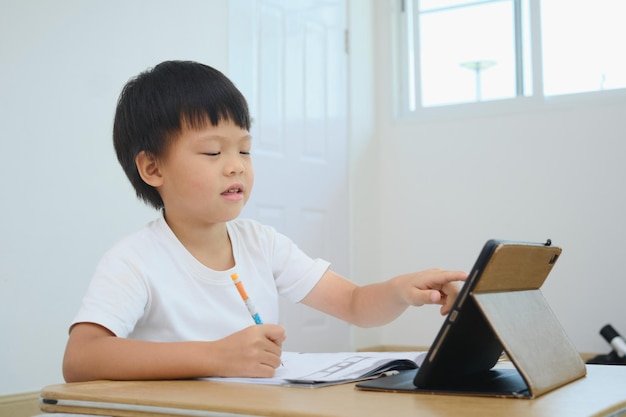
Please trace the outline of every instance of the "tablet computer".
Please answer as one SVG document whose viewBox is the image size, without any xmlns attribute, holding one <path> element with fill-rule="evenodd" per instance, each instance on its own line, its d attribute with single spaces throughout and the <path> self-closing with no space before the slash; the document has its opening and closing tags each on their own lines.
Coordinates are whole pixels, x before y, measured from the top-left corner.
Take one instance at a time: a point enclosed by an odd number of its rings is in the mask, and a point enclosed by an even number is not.
<svg viewBox="0 0 626 417">
<path fill-rule="evenodd" d="M 423 362 L 417 370 L 404 371 L 399 374 L 357 384 L 358 389 L 393 391 L 428 392 L 533 398 L 581 377 L 587 372 L 584 363 L 553 313 L 540 290 L 562 252 L 561 248 L 552 245 L 549 240 L 545 243 L 516 242 L 492 239 L 486 242 Z M 508 356 L 511 366 L 495 366 L 504 354 Z"/>
</svg>

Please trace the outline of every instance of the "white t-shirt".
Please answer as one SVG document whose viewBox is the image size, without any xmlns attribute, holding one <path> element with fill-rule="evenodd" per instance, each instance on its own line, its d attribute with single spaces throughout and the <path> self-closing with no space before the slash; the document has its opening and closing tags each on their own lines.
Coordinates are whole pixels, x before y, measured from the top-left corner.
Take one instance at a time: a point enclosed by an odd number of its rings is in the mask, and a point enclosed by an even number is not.
<svg viewBox="0 0 626 417">
<path fill-rule="evenodd" d="M 80 309 L 72 324 L 83 322 L 96 323 L 108 329 L 117 336 L 152 341 L 218 340 L 255 323 L 229 275 L 237 273 L 249 297 L 265 323 L 277 323 L 279 318 L 278 301 L 279 294 L 294 302 L 300 302 L 317 283 L 329 266 L 327 261 L 309 258 L 289 239 L 272 228 L 250 220 L 239 219 L 226 223 L 233 250 L 235 267 L 225 271 L 215 271 L 203 265 L 187 251 L 171 230 L 162 216 L 151 222 L 142 230 L 122 240 L 105 254 L 98 265 Z"/>
</svg>

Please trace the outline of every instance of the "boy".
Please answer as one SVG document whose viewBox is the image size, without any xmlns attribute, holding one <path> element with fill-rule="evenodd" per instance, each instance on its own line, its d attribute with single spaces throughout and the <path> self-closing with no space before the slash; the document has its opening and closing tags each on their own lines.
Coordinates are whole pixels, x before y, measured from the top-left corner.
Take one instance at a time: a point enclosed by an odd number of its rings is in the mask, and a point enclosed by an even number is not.
<svg viewBox="0 0 626 417">
<path fill-rule="evenodd" d="M 271 228 L 250 220 L 237 219 L 251 192 L 253 181 L 251 157 L 250 118 L 245 98 L 220 71 L 195 62 L 168 61 L 160 64 L 128 82 L 120 96 L 115 114 L 113 138 L 118 159 L 140 198 L 162 212 L 162 216 L 138 232 L 122 240 L 104 255 L 97 268 L 81 307 L 71 327 L 63 364 L 64 378 L 69 382 L 101 379 L 128 380 L 191 378 L 209 376 L 271 377 L 280 364 L 281 346 L 286 336 L 278 321 L 278 294 L 360 326 L 374 326 L 389 323 L 410 305 L 441 304 L 441 314 L 447 314 L 458 291 L 457 282 L 467 278 L 464 272 L 433 270 L 402 275 L 380 283 L 360 287 L 333 272 L 326 261 L 309 258 L 288 239 Z M 230 277 L 237 273 L 266 324 L 255 325 Z"/>
</svg>

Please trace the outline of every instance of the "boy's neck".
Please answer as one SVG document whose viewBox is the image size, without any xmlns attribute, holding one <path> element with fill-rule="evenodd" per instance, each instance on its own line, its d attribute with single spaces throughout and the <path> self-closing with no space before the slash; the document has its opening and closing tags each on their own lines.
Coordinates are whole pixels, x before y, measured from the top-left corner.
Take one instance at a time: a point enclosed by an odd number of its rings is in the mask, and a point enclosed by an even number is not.
<svg viewBox="0 0 626 417">
<path fill-rule="evenodd" d="M 183 221 L 178 221 L 170 217 L 164 216 L 168 225 L 181 243 L 189 252 L 193 256 L 200 262 L 209 268 L 219 271 L 231 269 L 234 265 L 234 259 L 231 242 L 227 230 L 226 223 L 217 223 L 205 225 L 193 224 Z"/>
</svg>

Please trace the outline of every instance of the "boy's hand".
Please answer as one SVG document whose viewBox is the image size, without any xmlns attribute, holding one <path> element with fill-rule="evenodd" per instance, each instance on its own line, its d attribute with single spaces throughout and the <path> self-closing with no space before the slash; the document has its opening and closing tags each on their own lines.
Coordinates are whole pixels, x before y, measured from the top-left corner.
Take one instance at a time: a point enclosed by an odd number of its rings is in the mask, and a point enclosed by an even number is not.
<svg viewBox="0 0 626 417">
<path fill-rule="evenodd" d="M 273 324 L 263 324 L 261 325 L 254 325 L 237 332 L 218 341 L 219 346 L 219 354 L 212 358 L 214 372 L 211 375 L 229 377 L 274 377 L 275 368 L 281 365 L 282 344 L 286 337 L 283 327 Z"/>
<path fill-rule="evenodd" d="M 396 288 L 402 300 L 409 305 L 418 306 L 426 304 L 438 304 L 442 305 L 440 311 L 442 315 L 448 314 L 452 307 L 460 288 L 457 281 L 465 281 L 468 273 L 460 271 L 452 271 L 437 269 L 431 269 L 425 271 L 401 275 L 393 279 Z"/>
</svg>

